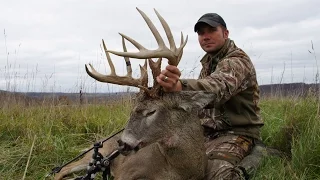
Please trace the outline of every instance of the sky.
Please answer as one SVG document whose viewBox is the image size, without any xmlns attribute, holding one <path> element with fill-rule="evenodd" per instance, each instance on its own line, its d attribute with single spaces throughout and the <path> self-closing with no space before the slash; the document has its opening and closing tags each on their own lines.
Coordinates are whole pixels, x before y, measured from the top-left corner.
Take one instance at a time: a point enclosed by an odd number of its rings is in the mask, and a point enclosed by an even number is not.
<svg viewBox="0 0 320 180">
<path fill-rule="evenodd" d="M 157 27 L 166 43 L 168 43 L 162 27 L 154 12 L 154 8 L 162 15 L 169 25 L 178 47 L 180 40 L 180 32 L 188 36 L 188 42 L 184 49 L 182 60 L 178 66 L 182 72 L 181 78 L 196 78 L 201 68 L 200 59 L 205 54 L 198 44 L 197 34 L 193 30 L 194 25 L 203 14 L 211 12 L 217 13 L 223 17 L 229 30 L 229 37 L 249 55 L 256 69 L 259 84 L 304 82 L 305 83 L 316 83 L 316 76 L 320 63 L 316 53 L 320 50 L 320 0 L 293 0 L 289 1 L 275 0 L 207 0 L 198 1 L 190 0 L 163 0 L 159 1 L 145 0 L 57 0 L 53 1 L 33 0 L 26 1 L 20 0 L 0 0 L 0 28 L 1 32 L 0 39 L 0 90 L 27 92 L 79 92 L 80 88 L 84 92 L 112 92 L 137 90 L 135 88 L 98 82 L 87 75 L 85 69 L 85 64 L 90 63 L 100 72 L 104 74 L 109 74 L 110 70 L 104 54 L 100 47 L 101 39 L 105 40 L 108 49 L 122 51 L 120 32 L 133 38 L 148 49 L 156 49 L 158 46 L 151 32 L 138 12 L 136 7 L 144 11 Z M 113 55 L 111 57 L 115 65 L 117 74 L 122 75 L 126 74 L 124 59 Z M 145 61 L 137 59 L 131 59 L 134 77 L 138 78 L 140 74 L 139 67 Z M 137 51 L 133 46 L 127 43 L 128 51 Z M 163 63 L 163 69 L 167 63 L 165 59 Z"/>
</svg>

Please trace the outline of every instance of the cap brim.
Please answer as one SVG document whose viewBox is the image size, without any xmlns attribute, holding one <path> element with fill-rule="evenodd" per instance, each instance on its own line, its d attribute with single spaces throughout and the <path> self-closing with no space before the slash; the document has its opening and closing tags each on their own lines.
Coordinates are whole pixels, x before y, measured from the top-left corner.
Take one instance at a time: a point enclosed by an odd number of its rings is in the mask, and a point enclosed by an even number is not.
<svg viewBox="0 0 320 180">
<path fill-rule="evenodd" d="M 203 19 L 204 20 L 200 20 L 195 24 L 194 29 L 194 31 L 197 32 L 199 28 L 199 25 L 203 23 L 205 23 L 211 26 L 212 27 L 216 27 L 220 25 L 219 23 L 211 20 Z"/>
</svg>

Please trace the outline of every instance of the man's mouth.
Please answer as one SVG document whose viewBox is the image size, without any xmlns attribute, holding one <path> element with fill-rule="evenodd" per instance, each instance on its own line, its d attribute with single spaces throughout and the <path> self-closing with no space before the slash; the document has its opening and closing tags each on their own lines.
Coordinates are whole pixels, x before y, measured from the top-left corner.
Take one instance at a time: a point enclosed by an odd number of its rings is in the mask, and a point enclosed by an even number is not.
<svg viewBox="0 0 320 180">
<path fill-rule="evenodd" d="M 204 46 L 209 46 L 214 45 L 214 43 L 205 43 Z"/>
</svg>

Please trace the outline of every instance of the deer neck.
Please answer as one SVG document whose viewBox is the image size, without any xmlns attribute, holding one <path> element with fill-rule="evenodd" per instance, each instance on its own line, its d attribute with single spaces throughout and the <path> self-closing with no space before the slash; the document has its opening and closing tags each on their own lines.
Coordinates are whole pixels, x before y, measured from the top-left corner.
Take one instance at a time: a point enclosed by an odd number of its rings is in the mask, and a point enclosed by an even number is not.
<svg viewBox="0 0 320 180">
<path fill-rule="evenodd" d="M 195 167 L 200 165 L 206 166 L 202 163 L 206 162 L 205 150 L 204 145 L 203 129 L 198 118 L 194 118 L 195 122 L 186 122 L 179 128 L 175 128 L 170 131 L 162 140 L 158 142 L 158 144 L 160 151 L 166 160 L 171 166 L 175 168 L 188 169 L 192 169 L 199 170 L 199 167 Z M 188 167 L 185 166 L 190 166 Z"/>
</svg>

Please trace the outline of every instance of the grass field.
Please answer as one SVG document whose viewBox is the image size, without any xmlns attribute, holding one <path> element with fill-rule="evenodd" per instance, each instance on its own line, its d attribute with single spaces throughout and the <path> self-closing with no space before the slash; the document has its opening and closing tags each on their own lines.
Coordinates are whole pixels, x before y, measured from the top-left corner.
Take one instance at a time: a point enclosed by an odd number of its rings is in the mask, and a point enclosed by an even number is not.
<svg viewBox="0 0 320 180">
<path fill-rule="evenodd" d="M 96 140 L 102 139 L 122 128 L 125 124 L 130 112 L 131 105 L 130 100 L 123 100 L 106 104 L 86 105 L 64 105 L 45 103 L 38 105 L 25 106 L 18 103 L 13 103 L 9 100 L 0 108 L 0 179 L 10 180 L 21 179 L 44 179 L 45 175 L 54 167 L 62 164 L 66 162 L 79 154 L 81 150 L 86 148 L 93 144 Z M 256 179 L 320 179 L 320 119 L 317 111 L 319 103 L 316 96 L 310 96 L 306 98 L 264 98 L 261 102 L 262 114 L 265 124 L 262 130 L 262 136 L 265 143 L 270 146 L 275 147 L 289 154 L 289 158 L 284 158 L 272 157 L 264 159 L 263 163 L 253 178 Z"/>
</svg>

